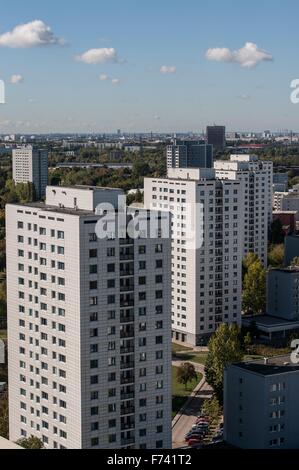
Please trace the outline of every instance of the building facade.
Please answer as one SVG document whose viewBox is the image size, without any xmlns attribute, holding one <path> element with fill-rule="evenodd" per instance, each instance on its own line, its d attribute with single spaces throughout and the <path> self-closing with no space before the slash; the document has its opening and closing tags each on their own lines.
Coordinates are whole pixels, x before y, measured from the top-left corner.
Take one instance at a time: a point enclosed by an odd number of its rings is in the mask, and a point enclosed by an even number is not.
<svg viewBox="0 0 299 470">
<path fill-rule="evenodd" d="M 152 210 L 169 211 L 172 216 L 172 323 L 173 338 L 194 345 L 201 345 L 223 322 L 241 324 L 242 244 L 240 227 L 243 223 L 243 190 L 241 181 L 217 180 L 213 169 L 170 169 L 167 178 L 145 178 L 144 193 L 145 207 Z M 187 217 L 190 207 L 199 209 L 190 222 Z M 195 244 L 189 240 L 192 227 L 195 233 Z M 201 244 L 197 243 L 201 236 Z"/>
<path fill-rule="evenodd" d="M 224 149 L 226 145 L 226 130 L 225 126 L 217 126 L 213 125 L 215 126 L 208 126 L 206 131 L 207 135 L 207 142 L 210 146 L 211 144 L 215 150 L 216 151 L 220 151 Z"/>
<path fill-rule="evenodd" d="M 299 235 L 295 234 L 293 234 L 286 237 L 285 238 L 285 244 L 284 248 L 285 248 L 284 262 L 284 266 L 290 266 L 295 257 L 296 258 L 299 257 Z"/>
<path fill-rule="evenodd" d="M 288 182 L 289 180 L 288 173 L 274 173 L 273 178 L 273 191 L 276 192 L 287 192 L 288 190 Z"/>
<path fill-rule="evenodd" d="M 267 266 L 268 238 L 268 229 L 272 221 L 272 196 L 273 174 L 273 163 L 259 161 L 257 157 L 252 155 L 231 155 L 230 161 L 216 161 L 214 164 L 217 178 L 242 181 L 244 186 L 244 211 L 243 246 L 243 253 L 245 257 L 250 252 L 255 253 L 261 260 L 264 265 Z"/>
<path fill-rule="evenodd" d="M 274 211 L 282 211 L 282 203 L 283 199 L 290 193 L 283 191 L 274 191 L 273 194 L 273 207 Z"/>
<path fill-rule="evenodd" d="M 290 364 L 290 356 L 276 358 L 248 363 L 233 364 L 225 370 L 224 379 L 224 438 L 227 443 L 242 449 L 298 449 L 299 445 L 298 425 L 299 415 L 299 409 L 297 397 L 299 392 L 299 364 Z"/>
<path fill-rule="evenodd" d="M 150 448 L 171 448 L 171 325 L 170 302 L 170 243 L 168 239 L 161 239 L 158 232 L 155 238 L 120 238 L 115 218 L 119 220 L 118 197 L 123 194 L 121 190 L 80 187 L 75 188 L 47 187 L 46 204 L 8 205 L 6 211 L 7 249 L 9 392 L 10 439 L 15 441 L 22 437 L 38 436 L 47 448 L 87 449 Z M 96 230 L 100 223 L 105 230 L 106 238 L 98 238 Z M 137 216 L 133 209 L 127 220 L 134 222 Z M 149 223 L 146 212 L 144 224 Z M 98 204 L 105 204 L 99 211 Z"/>
<path fill-rule="evenodd" d="M 276 317 L 291 321 L 299 321 L 299 268 L 287 268 L 285 269 L 272 269 L 268 271 L 267 276 L 267 314 Z"/>
<path fill-rule="evenodd" d="M 185 141 L 175 140 L 173 144 L 167 146 L 167 168 L 213 168 L 213 145 L 208 145 L 203 141 Z"/>
<path fill-rule="evenodd" d="M 13 179 L 16 184 L 21 183 L 32 183 L 35 190 L 35 195 L 38 200 L 45 196 L 46 189 L 48 182 L 48 154 L 46 150 L 37 149 L 31 146 L 22 146 L 13 150 Z"/>
</svg>

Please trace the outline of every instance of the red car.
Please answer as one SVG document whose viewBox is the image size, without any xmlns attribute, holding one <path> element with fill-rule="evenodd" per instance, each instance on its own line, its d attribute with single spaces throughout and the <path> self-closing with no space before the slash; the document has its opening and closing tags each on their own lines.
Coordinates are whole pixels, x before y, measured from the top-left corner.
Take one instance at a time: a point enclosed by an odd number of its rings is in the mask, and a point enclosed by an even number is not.
<svg viewBox="0 0 299 470">
<path fill-rule="evenodd" d="M 201 443 L 201 439 L 193 438 L 194 439 L 190 439 L 188 442 L 188 446 L 192 446 L 198 444 L 199 444 Z"/>
<path fill-rule="evenodd" d="M 209 421 L 208 420 L 203 418 L 200 418 L 196 420 L 196 424 L 209 424 Z"/>
</svg>

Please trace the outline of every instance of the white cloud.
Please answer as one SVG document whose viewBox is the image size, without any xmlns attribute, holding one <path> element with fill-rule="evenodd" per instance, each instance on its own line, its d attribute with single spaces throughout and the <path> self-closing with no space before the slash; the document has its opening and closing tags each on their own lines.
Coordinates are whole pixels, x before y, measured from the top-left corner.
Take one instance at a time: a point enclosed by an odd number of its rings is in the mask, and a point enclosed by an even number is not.
<svg viewBox="0 0 299 470">
<path fill-rule="evenodd" d="M 252 68 L 262 62 L 267 61 L 273 61 L 273 56 L 269 53 L 262 49 L 259 49 L 257 45 L 248 41 L 243 47 L 237 50 L 231 50 L 227 48 L 211 48 L 206 51 L 206 58 L 211 61 L 224 62 L 233 63 L 237 63 L 244 67 L 248 68 Z"/>
<path fill-rule="evenodd" d="M 24 80 L 22 75 L 18 74 L 13 74 L 10 79 L 10 83 L 13 84 L 18 84 L 23 82 Z"/>
<path fill-rule="evenodd" d="M 118 85 L 120 83 L 120 79 L 116 78 L 115 78 L 111 80 L 111 83 L 114 85 Z"/>
<path fill-rule="evenodd" d="M 100 80 L 103 81 L 107 81 L 109 78 L 109 76 L 105 74 L 101 74 L 99 77 Z"/>
<path fill-rule="evenodd" d="M 92 49 L 88 50 L 82 54 L 77 56 L 76 57 L 77 60 L 83 62 L 87 64 L 103 64 L 110 61 L 115 62 L 117 62 L 117 54 L 115 49 L 113 48 L 100 48 L 96 49 Z"/>
<path fill-rule="evenodd" d="M 160 69 L 160 73 L 165 74 L 175 74 L 176 72 L 176 66 L 172 66 L 162 65 Z"/>
<path fill-rule="evenodd" d="M 20 24 L 15 27 L 10 31 L 0 35 L 0 47 L 21 48 L 27 48 L 51 45 L 63 45 L 64 41 L 56 37 L 49 26 L 46 25 L 43 21 L 39 20 L 35 20 L 25 24 Z"/>
<path fill-rule="evenodd" d="M 247 94 L 243 94 L 239 95 L 236 97 L 242 100 L 250 100 L 251 98 L 251 96 Z"/>
</svg>

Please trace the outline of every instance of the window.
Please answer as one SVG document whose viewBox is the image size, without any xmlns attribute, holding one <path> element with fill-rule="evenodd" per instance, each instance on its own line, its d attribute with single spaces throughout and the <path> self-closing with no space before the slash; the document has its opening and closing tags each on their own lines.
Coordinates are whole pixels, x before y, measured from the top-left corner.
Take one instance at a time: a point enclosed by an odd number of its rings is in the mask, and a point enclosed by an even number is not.
<svg viewBox="0 0 299 470">
<path fill-rule="evenodd" d="M 97 241 L 97 237 L 96 233 L 90 233 L 89 236 L 89 241 L 91 242 L 95 242 Z"/>
<path fill-rule="evenodd" d="M 139 254 L 146 254 L 146 246 L 142 245 L 143 246 L 139 246 Z"/>
<path fill-rule="evenodd" d="M 98 285 L 97 281 L 91 281 L 89 284 L 90 291 L 91 290 L 97 290 L 98 286 Z"/>
<path fill-rule="evenodd" d="M 90 300 L 90 306 L 94 306 L 98 305 L 98 297 L 91 297 Z"/>
<path fill-rule="evenodd" d="M 90 269 L 89 270 L 90 274 L 97 274 L 98 272 L 98 266 L 96 265 L 90 265 Z"/>
<path fill-rule="evenodd" d="M 111 247 L 113 248 L 107 248 L 107 257 L 114 257 L 115 255 L 115 248 Z"/>
<path fill-rule="evenodd" d="M 62 231 L 58 231 L 57 234 L 57 238 L 60 239 L 64 239 L 64 232 Z"/>
<path fill-rule="evenodd" d="M 114 273 L 115 271 L 115 264 L 108 264 L 107 267 L 107 272 L 110 273 Z"/>
<path fill-rule="evenodd" d="M 93 250 L 89 250 L 89 258 L 97 258 L 97 253 L 98 253 L 96 249 L 91 249 Z"/>
</svg>

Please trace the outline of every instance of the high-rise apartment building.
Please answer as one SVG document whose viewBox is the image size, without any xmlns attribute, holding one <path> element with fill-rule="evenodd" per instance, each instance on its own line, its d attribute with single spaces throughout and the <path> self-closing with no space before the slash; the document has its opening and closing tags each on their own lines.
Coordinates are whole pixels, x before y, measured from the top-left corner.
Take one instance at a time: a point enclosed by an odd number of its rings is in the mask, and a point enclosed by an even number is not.
<svg viewBox="0 0 299 470">
<path fill-rule="evenodd" d="M 232 364 L 225 369 L 224 380 L 224 438 L 227 443 L 242 449 L 298 449 L 299 445 L 298 427 L 299 413 L 299 407 L 297 398 L 299 391 L 299 365 L 292 363 L 289 356 L 283 356 L 269 359 Z"/>
<path fill-rule="evenodd" d="M 213 168 L 213 145 L 208 145 L 203 141 L 185 141 L 175 140 L 173 144 L 167 146 L 167 168 Z"/>
<path fill-rule="evenodd" d="M 36 198 L 39 199 L 45 196 L 46 189 L 48 182 L 48 155 L 47 151 L 43 149 L 41 150 L 29 145 L 30 146 L 22 146 L 13 150 L 13 179 L 16 184 L 21 183 L 32 183 L 34 187 Z"/>
<path fill-rule="evenodd" d="M 257 156 L 251 155 L 231 155 L 230 161 L 215 161 L 214 166 L 216 170 L 216 177 L 225 180 L 239 180 L 243 182 L 244 192 L 244 205 L 243 209 L 244 214 L 243 239 L 244 257 L 250 252 L 255 253 L 261 260 L 266 267 L 267 263 L 268 239 L 268 228 L 272 221 L 273 171 L 273 162 L 259 161 Z"/>
<path fill-rule="evenodd" d="M 128 216 L 121 215 L 117 197 L 123 194 L 121 190 L 81 187 L 47 187 L 46 204 L 8 205 L 6 211 L 7 249 L 9 392 L 10 439 L 15 442 L 20 438 L 34 435 L 42 440 L 46 448 L 96 448 L 112 449 L 125 448 L 171 448 L 171 324 L 170 301 L 170 241 L 157 231 L 155 237 L 119 238 L 118 223 L 120 219 L 133 223 L 139 214 L 133 209 Z M 146 227 L 149 222 L 150 212 L 145 211 L 142 216 Z M 104 231 L 106 238 L 98 237 L 99 223 Z"/>
<path fill-rule="evenodd" d="M 226 145 L 226 130 L 225 126 L 219 126 L 213 125 L 215 126 L 208 126 L 207 129 L 207 144 L 212 145 L 215 151 L 220 151 L 224 149 Z"/>
<path fill-rule="evenodd" d="M 240 226 L 243 222 L 243 196 L 242 181 L 216 180 L 214 169 L 168 169 L 168 178 L 145 178 L 145 208 L 170 212 L 172 216 L 172 324 L 173 338 L 194 345 L 201 345 L 223 322 L 241 324 L 242 250 Z M 194 242 L 189 238 L 192 227 L 195 232 Z M 194 215 L 193 220 L 187 220 L 191 209 Z"/>
</svg>

